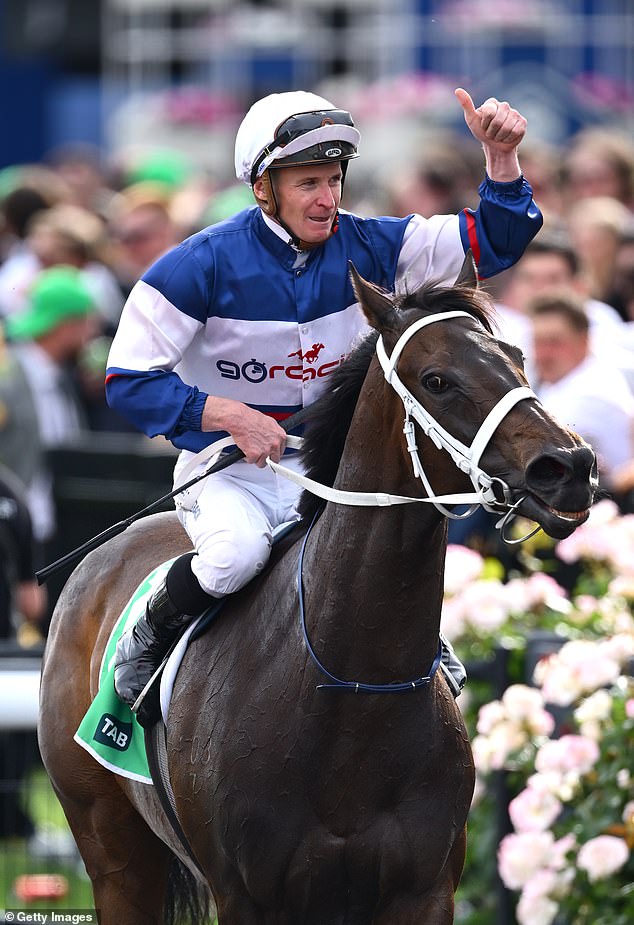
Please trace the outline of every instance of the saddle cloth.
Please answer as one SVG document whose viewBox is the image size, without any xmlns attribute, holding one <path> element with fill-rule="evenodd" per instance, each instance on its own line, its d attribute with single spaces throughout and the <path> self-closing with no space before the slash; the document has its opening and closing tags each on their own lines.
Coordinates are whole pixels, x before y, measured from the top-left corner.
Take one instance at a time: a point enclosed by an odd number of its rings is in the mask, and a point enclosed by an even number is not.
<svg viewBox="0 0 634 925">
<path fill-rule="evenodd" d="M 125 607 L 110 636 L 100 666 L 99 689 L 74 736 L 75 742 L 90 753 L 97 761 L 109 770 L 128 778 L 145 783 L 152 784 L 145 748 L 144 731 L 129 707 L 118 698 L 114 688 L 114 671 L 116 644 L 121 635 L 145 612 L 146 602 L 164 577 L 174 560 L 168 560 L 151 572 L 137 588 Z M 174 680 L 191 636 L 205 615 L 192 621 L 172 652 L 160 679 L 160 700 L 163 719 L 166 720 Z"/>
<path fill-rule="evenodd" d="M 165 576 L 175 559 L 170 559 L 153 570 L 135 590 L 114 627 L 105 649 L 100 668 L 98 692 L 74 735 L 75 742 L 90 753 L 100 764 L 117 774 L 144 783 L 153 784 L 145 747 L 145 732 L 128 706 L 119 699 L 114 688 L 114 671 L 116 644 L 121 635 L 145 613 L 146 603 Z M 192 620 L 171 653 L 160 679 L 160 701 L 163 720 L 167 725 L 167 716 L 175 678 L 190 640 L 197 630 L 202 634 L 221 609 L 226 598 L 221 598 L 198 617 Z M 291 521 L 274 528 L 272 540 L 273 547 L 282 548 L 280 541 L 296 530 L 297 522 Z"/>
</svg>

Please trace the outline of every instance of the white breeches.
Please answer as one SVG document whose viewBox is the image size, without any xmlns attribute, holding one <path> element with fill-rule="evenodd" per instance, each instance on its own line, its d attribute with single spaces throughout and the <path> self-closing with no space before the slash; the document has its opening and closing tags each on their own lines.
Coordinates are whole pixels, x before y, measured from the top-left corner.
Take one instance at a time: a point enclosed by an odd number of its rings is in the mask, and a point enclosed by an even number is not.
<svg viewBox="0 0 634 925">
<path fill-rule="evenodd" d="M 204 591 L 218 597 L 237 591 L 262 570 L 268 561 L 274 529 L 285 522 L 297 520 L 296 506 L 301 490 L 296 484 L 281 476 L 276 475 L 267 465 L 263 470 L 242 460 L 204 479 L 180 502 L 176 495 L 178 517 L 198 554 L 192 561 L 192 569 Z M 284 465 L 297 471 L 302 471 L 298 456 L 284 457 Z M 180 467 L 177 463 L 175 474 L 177 480 Z"/>
</svg>

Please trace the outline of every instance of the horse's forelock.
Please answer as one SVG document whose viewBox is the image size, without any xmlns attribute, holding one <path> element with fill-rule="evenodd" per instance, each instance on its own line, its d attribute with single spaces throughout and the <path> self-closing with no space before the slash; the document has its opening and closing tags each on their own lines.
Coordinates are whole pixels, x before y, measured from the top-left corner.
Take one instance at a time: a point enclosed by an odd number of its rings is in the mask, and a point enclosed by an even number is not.
<svg viewBox="0 0 634 925">
<path fill-rule="evenodd" d="M 414 291 L 406 293 L 396 299 L 396 307 L 403 311 L 410 309 L 420 310 L 432 314 L 453 311 L 464 311 L 476 318 L 489 333 L 493 333 L 493 322 L 494 308 L 490 296 L 482 290 L 463 286 L 448 287 L 426 284 Z"/>
</svg>

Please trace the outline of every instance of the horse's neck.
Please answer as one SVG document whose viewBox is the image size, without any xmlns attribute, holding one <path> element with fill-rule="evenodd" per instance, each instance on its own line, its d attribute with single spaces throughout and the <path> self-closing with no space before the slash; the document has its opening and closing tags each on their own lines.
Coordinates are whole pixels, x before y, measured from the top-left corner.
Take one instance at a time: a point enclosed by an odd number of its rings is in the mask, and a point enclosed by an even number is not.
<svg viewBox="0 0 634 925">
<path fill-rule="evenodd" d="M 437 650 L 442 595 L 446 530 L 442 519 L 431 505 L 415 504 L 368 508 L 329 504 L 318 522 L 308 546 L 311 563 L 306 596 L 319 602 L 308 610 L 313 632 L 317 632 L 320 646 L 325 645 L 345 672 L 390 682 L 390 673 L 400 680 L 422 674 Z M 351 490 L 383 491 L 420 496 L 422 491 L 401 448 L 402 406 L 380 376 L 370 393 L 375 400 L 360 400 L 349 433 L 336 481 L 336 487 Z"/>
</svg>

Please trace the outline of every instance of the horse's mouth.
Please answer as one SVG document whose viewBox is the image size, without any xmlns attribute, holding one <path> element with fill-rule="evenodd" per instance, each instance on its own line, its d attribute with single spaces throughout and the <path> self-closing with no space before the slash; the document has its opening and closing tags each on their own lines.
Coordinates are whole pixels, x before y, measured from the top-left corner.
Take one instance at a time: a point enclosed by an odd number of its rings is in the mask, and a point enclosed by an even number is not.
<svg viewBox="0 0 634 925">
<path fill-rule="evenodd" d="M 550 505 L 546 501 L 529 492 L 518 507 L 518 514 L 529 518 L 539 524 L 546 534 L 555 539 L 563 539 L 570 535 L 574 530 L 588 519 L 590 512 L 589 507 L 579 511 L 564 511 Z"/>
</svg>

